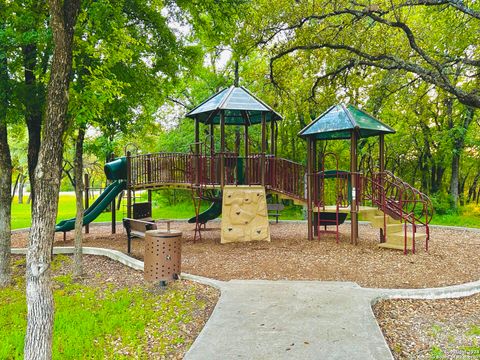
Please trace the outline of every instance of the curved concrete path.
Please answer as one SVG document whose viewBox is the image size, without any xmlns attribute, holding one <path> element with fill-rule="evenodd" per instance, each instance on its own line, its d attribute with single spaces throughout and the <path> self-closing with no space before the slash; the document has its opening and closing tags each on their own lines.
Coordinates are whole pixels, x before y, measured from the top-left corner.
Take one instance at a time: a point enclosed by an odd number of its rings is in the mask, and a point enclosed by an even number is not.
<svg viewBox="0 0 480 360">
<path fill-rule="evenodd" d="M 226 282 L 182 273 L 182 277 L 218 288 L 221 292 L 221 296 L 209 320 L 185 356 L 186 360 L 223 359 L 370 359 L 389 360 L 393 358 L 372 311 L 371 305 L 382 298 L 406 298 L 427 299 L 450 298 L 472 295 L 480 292 L 480 281 L 440 288 L 424 289 L 383 289 L 363 288 L 352 282 L 235 280 Z M 82 251 L 86 254 L 106 256 L 138 270 L 143 270 L 143 262 L 132 258 L 121 252 L 109 249 L 84 247 Z M 53 253 L 73 253 L 73 247 L 55 247 Z M 24 254 L 27 249 L 12 249 L 12 253 Z"/>
<path fill-rule="evenodd" d="M 186 355 L 184 359 L 393 359 L 371 309 L 371 296 L 354 283 L 342 282 L 298 281 L 242 281 L 234 280 L 221 284 L 221 297 L 210 319 Z"/>
</svg>

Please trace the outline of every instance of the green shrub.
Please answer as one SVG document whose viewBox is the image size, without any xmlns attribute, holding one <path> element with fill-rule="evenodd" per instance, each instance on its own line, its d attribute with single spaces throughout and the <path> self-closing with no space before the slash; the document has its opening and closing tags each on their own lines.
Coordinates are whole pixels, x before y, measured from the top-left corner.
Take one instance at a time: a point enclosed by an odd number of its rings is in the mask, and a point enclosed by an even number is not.
<svg viewBox="0 0 480 360">
<path fill-rule="evenodd" d="M 457 208 L 456 208 L 452 198 L 450 195 L 443 192 L 441 192 L 431 196 L 431 198 L 435 211 L 436 214 L 443 215 L 458 214 L 458 212 Z"/>
</svg>

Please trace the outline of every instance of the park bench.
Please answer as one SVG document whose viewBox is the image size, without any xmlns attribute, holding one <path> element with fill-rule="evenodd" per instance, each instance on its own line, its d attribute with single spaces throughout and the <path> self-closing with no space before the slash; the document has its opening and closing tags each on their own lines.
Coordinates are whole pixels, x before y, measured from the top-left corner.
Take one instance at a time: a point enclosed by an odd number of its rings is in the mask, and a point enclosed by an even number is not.
<svg viewBox="0 0 480 360">
<path fill-rule="evenodd" d="M 130 255 L 131 251 L 131 242 L 133 237 L 145 238 L 145 232 L 149 230 L 156 230 L 159 223 L 167 223 L 167 231 L 170 231 L 170 226 L 171 220 L 163 219 L 159 219 L 155 220 L 150 216 L 152 215 L 151 204 L 150 202 L 134 203 L 133 206 L 133 218 L 123 218 L 122 222 L 124 227 L 127 234 L 127 251 Z"/>
<path fill-rule="evenodd" d="M 269 204 L 267 204 L 268 217 L 272 216 L 276 218 L 276 223 L 278 223 L 278 219 L 281 215 L 280 213 L 283 209 L 284 211 L 284 205 L 280 203 L 274 203 L 276 204 L 271 203 Z"/>
</svg>

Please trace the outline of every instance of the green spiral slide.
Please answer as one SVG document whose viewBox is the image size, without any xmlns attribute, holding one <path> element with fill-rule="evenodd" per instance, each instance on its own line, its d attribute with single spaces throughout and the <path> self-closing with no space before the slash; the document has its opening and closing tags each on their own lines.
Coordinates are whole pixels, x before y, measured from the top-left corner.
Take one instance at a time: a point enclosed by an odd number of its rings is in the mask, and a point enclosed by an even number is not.
<svg viewBox="0 0 480 360">
<path fill-rule="evenodd" d="M 106 164 L 104 168 L 105 173 L 108 179 L 113 181 L 101 194 L 93 203 L 93 204 L 86 209 L 84 213 L 83 225 L 87 225 L 96 219 L 112 202 L 122 191 L 126 189 L 126 158 L 122 157 Z M 56 225 L 56 232 L 65 232 L 73 230 L 75 226 L 75 218 L 63 220 Z"/>
</svg>

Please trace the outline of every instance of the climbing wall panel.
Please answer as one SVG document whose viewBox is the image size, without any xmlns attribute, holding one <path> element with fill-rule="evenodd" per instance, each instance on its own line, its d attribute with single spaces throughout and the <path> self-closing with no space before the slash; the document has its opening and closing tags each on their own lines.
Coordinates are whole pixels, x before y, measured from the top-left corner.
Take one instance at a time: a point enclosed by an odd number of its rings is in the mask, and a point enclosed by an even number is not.
<svg viewBox="0 0 480 360">
<path fill-rule="evenodd" d="M 262 186 L 225 186 L 223 192 L 222 215 L 222 224 L 221 243 L 256 241 L 270 241 L 270 234 L 267 209 L 265 188 Z"/>
</svg>

